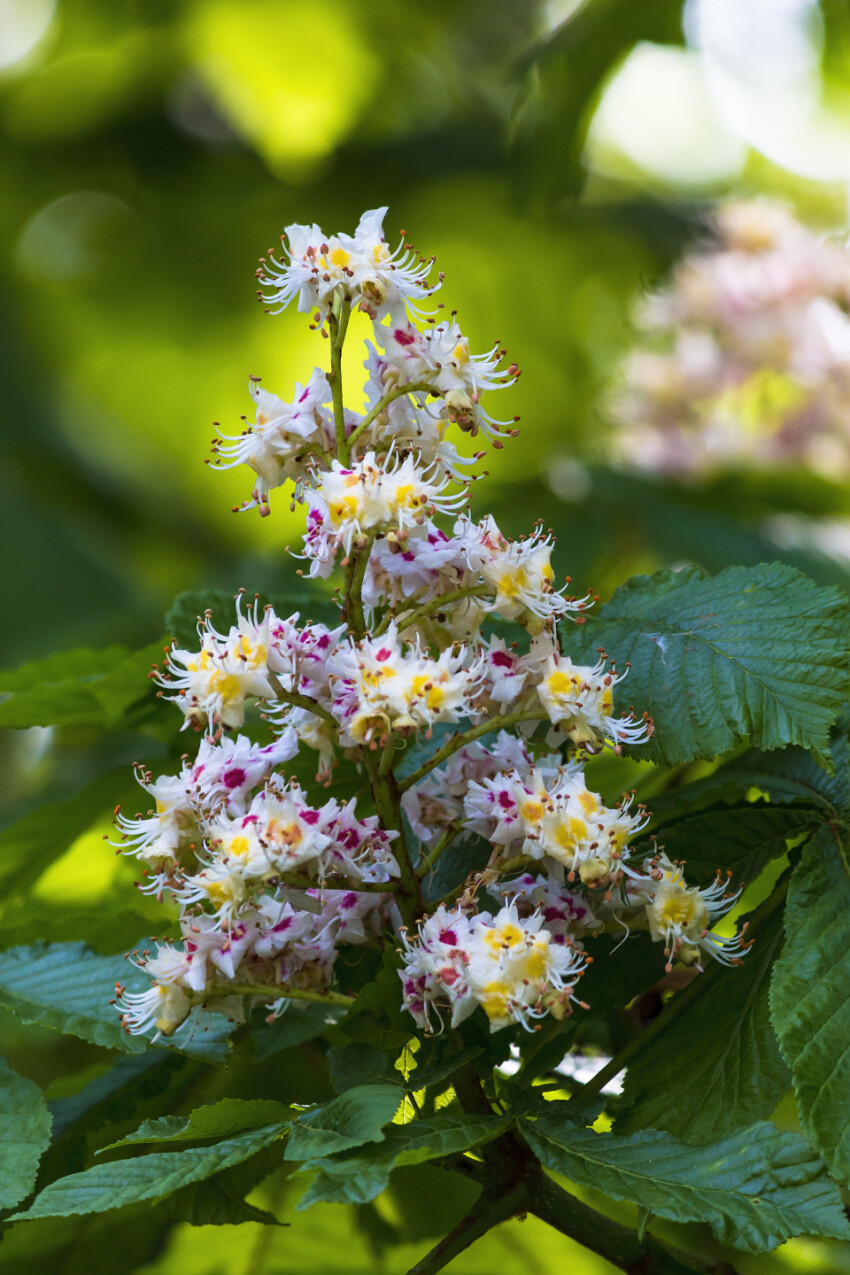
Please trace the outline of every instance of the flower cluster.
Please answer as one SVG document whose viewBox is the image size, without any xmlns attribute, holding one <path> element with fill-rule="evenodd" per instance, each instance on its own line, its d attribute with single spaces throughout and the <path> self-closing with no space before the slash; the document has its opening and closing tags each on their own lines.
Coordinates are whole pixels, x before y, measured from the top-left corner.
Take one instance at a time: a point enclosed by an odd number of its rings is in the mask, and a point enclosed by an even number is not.
<svg viewBox="0 0 850 1275">
<path fill-rule="evenodd" d="M 270 289 L 265 298 L 283 310 L 297 297 L 299 311 L 328 310 L 340 299 L 363 308 L 373 318 L 388 317 L 403 324 L 407 321 L 406 303 L 427 297 L 440 285 L 429 283 L 430 263 L 424 263 L 403 243 L 393 252 L 387 246 L 383 233 L 383 221 L 388 208 L 384 207 L 364 213 L 353 236 L 343 233 L 327 237 L 318 225 L 289 225 L 285 231 L 286 244 L 281 261 L 269 256 L 267 268 L 258 270 L 257 276 L 264 289 Z"/>
<path fill-rule="evenodd" d="M 766 200 L 732 201 L 718 207 L 713 220 L 713 241 L 689 253 L 677 266 L 668 285 L 646 299 L 637 317 L 639 342 L 624 366 L 622 384 L 612 400 L 612 415 L 621 428 L 616 444 L 620 455 L 630 464 L 675 475 L 700 476 L 728 464 L 793 467 L 802 464 L 831 476 L 850 472 L 850 432 L 847 425 L 850 402 L 850 256 L 844 243 L 818 235 L 798 222 L 786 207 Z"/>
<path fill-rule="evenodd" d="M 260 747 L 241 736 L 235 741 L 203 739 L 195 765 L 185 762 L 180 774 L 152 780 L 149 773 L 138 771 L 139 784 L 157 802 L 154 814 L 134 818 L 118 813 L 116 823 L 122 835 L 118 847 L 144 863 L 144 892 L 173 898 L 179 906 L 183 948 L 169 944 L 144 963 L 158 985 L 149 993 L 119 997 L 126 1027 L 137 1032 L 156 1020 L 158 1031 L 170 1035 L 190 1013 L 194 995 L 218 988 L 223 978 L 237 986 L 290 984 L 295 988 L 329 985 L 338 942 L 359 943 L 374 937 L 394 921 L 391 892 L 368 893 L 369 886 L 392 881 L 400 872 L 391 847 L 397 833 L 383 829 L 375 815 L 357 818 L 354 799 L 342 806 L 333 798 L 316 808 L 294 780 L 285 781 L 275 767 L 293 757 L 299 743 L 291 727 L 274 743 Z M 217 1001 L 217 1009 L 240 1018 L 241 1002 L 224 998 Z M 282 998 L 271 997 L 280 1009 Z"/>
<path fill-rule="evenodd" d="M 575 598 L 555 583 L 552 536 L 539 527 L 522 539 L 510 540 L 489 516 L 474 522 L 465 511 L 468 483 L 457 476 L 481 455 L 462 458 L 450 436 L 477 435 L 497 447 L 513 432 L 486 412 L 481 397 L 516 380 L 516 366 L 501 369 L 502 349 L 473 356 L 456 320 L 427 321 L 409 306 L 431 294 L 430 265 L 384 243 L 383 208 L 364 215 L 354 235 L 328 236 L 317 226 L 289 226 L 284 257 L 265 266 L 260 280 L 279 309 L 296 299 L 330 338 L 331 369 L 314 371 L 288 404 L 250 382 L 258 416 L 242 435 L 215 444 L 218 468 L 245 463 L 255 476 L 246 505 L 269 513 L 269 491 L 289 481 L 307 522 L 301 550 L 309 576 L 341 575 L 339 625 L 330 627 L 237 598 L 233 623 L 219 631 L 210 612 L 199 621 L 197 647 L 172 646 L 155 681 L 201 738 L 196 758 L 183 757 L 177 775 L 136 774 L 155 809 L 135 817 L 118 813 L 119 847 L 143 864 L 142 890 L 173 904 L 180 936 L 134 958 L 152 981 L 145 992 L 119 988 L 117 1000 L 127 1031 L 172 1034 L 186 1021 L 215 1011 L 237 1021 L 257 1005 L 274 1015 L 296 1001 L 350 1004 L 333 980 L 341 945 L 402 944 L 402 1000 L 417 1027 L 430 1031 L 447 1017 L 453 1027 L 481 1006 L 493 1031 L 569 1013 L 597 931 L 646 929 L 664 948 L 668 962 L 735 961 L 745 949 L 737 938 L 718 938 L 711 925 L 736 902 L 720 880 L 703 891 L 686 885 L 680 866 L 634 848 L 648 815 L 627 796 L 611 807 L 587 785 L 587 757 L 646 741 L 653 723 L 623 706 L 618 688 L 625 676 L 604 658 L 586 665 L 567 653 L 569 621 L 582 622 L 591 597 Z M 353 306 L 372 319 L 364 412 L 351 412 L 340 400 L 340 359 Z M 481 866 L 428 908 L 426 894 L 461 843 L 484 850 Z M 302 746 L 318 754 L 319 798 L 298 761 Z M 326 793 L 340 762 L 351 779 L 347 800 Z"/>
<path fill-rule="evenodd" d="M 439 1016 L 441 1006 L 450 1011 L 450 1027 L 456 1027 L 480 1004 L 488 1017 L 492 1031 L 517 1022 L 526 1027 L 549 1012 L 563 1018 L 570 1011 L 575 985 L 585 966 L 584 958 L 563 938 L 557 939 L 544 924 L 542 913 L 521 918 L 515 906 L 507 905 L 494 916 L 484 911 L 468 917 L 461 908 L 450 911 L 442 906 L 422 924 L 414 944 L 403 935 L 407 958 L 402 976 L 404 1004 L 421 1028 L 431 1029 L 430 1010 Z"/>
<path fill-rule="evenodd" d="M 504 773 L 469 785 L 463 807 L 467 826 L 489 841 L 505 859 L 521 854 L 543 861 L 550 877 L 577 880 L 590 889 L 614 887 L 628 874 L 629 840 L 646 825 L 647 817 L 640 807 L 636 814 L 629 813 L 630 801 L 626 799 L 616 808 L 605 807 L 600 796 L 587 789 L 581 765 L 562 766 L 551 781 L 538 768 Z"/>
</svg>

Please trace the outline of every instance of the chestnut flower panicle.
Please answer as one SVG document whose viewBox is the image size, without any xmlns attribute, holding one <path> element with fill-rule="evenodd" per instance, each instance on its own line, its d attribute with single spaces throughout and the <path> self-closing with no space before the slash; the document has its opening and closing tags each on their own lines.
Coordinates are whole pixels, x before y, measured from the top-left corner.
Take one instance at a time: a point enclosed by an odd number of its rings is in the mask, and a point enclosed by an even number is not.
<svg viewBox="0 0 850 1275">
<path fill-rule="evenodd" d="M 284 257 L 270 260 L 259 274 L 274 307 L 311 310 L 330 339 L 330 369 L 315 369 L 288 404 L 251 381 L 256 423 L 215 445 L 217 469 L 244 463 L 253 474 L 251 496 L 241 507 L 269 514 L 269 491 L 290 481 L 293 506 L 305 512 L 304 575 L 338 581 L 339 624 L 330 626 L 237 598 L 233 623 L 220 631 L 209 612 L 199 621 L 197 645 L 172 645 L 154 680 L 201 737 L 196 758 L 184 757 L 179 774 L 136 773 L 155 809 L 133 818 L 118 812 L 119 848 L 140 860 L 143 891 L 178 909 L 180 938 L 133 957 L 152 984 L 145 990 L 119 986 L 115 1000 L 127 1030 L 169 1036 L 215 1012 L 239 1023 L 256 1007 L 273 1016 L 309 1000 L 347 1008 L 351 996 L 335 983 L 339 949 L 354 944 L 401 948 L 401 999 L 413 1025 L 426 1032 L 481 1012 L 493 1032 L 569 1014 L 599 930 L 647 928 L 671 962 L 738 961 L 747 946 L 711 927 L 736 901 L 722 882 L 698 891 L 661 855 L 642 859 L 633 846 L 648 817 L 628 796 L 612 807 L 587 785 L 587 756 L 647 741 L 653 723 L 623 709 L 619 688 L 626 674 L 605 661 L 585 665 L 570 656 L 570 623 L 582 622 L 593 597 L 573 597 L 555 577 L 553 536 L 539 527 L 512 541 L 489 515 L 474 521 L 467 512 L 470 477 L 458 477 L 484 454 L 462 457 L 454 440 L 470 434 L 497 448 L 516 432 L 484 409 L 483 396 L 511 385 L 519 374 L 499 346 L 475 356 L 456 319 L 424 321 L 414 306 L 434 292 L 430 264 L 383 241 L 384 208 L 364 214 L 354 234 L 327 235 L 317 226 L 289 226 Z M 373 319 L 363 411 L 341 401 L 341 358 L 352 306 Z M 437 899 L 445 866 L 459 883 Z"/>
<path fill-rule="evenodd" d="M 798 221 L 789 208 L 764 198 L 721 202 L 712 217 L 711 236 L 684 255 L 665 286 L 644 298 L 636 317 L 636 339 L 610 401 L 610 414 L 618 430 L 612 441 L 615 454 L 630 466 L 690 480 L 705 478 L 723 468 L 743 466 L 774 470 L 803 466 L 832 478 L 850 473 L 850 431 L 847 424 L 850 405 L 850 251 L 844 239 L 815 232 Z"/>
</svg>

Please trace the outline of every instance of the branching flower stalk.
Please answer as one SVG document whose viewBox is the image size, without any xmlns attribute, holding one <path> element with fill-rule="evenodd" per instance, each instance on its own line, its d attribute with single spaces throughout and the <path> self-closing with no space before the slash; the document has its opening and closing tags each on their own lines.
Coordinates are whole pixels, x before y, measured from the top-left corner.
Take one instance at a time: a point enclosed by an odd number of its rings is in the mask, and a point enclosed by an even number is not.
<svg viewBox="0 0 850 1275">
<path fill-rule="evenodd" d="M 383 237 L 384 208 L 365 213 L 354 235 L 326 236 L 318 226 L 289 226 L 281 259 L 270 258 L 258 274 L 265 299 L 280 310 L 293 301 L 330 335 L 330 368 L 315 368 L 288 403 L 250 381 L 257 419 L 244 433 L 215 444 L 216 467 L 246 464 L 254 476 L 243 508 L 269 514 L 272 491 L 289 484 L 307 519 L 300 552 L 309 578 L 341 578 L 339 623 L 332 626 L 237 599 L 232 624 L 219 632 L 210 613 L 200 619 L 194 648 L 171 647 L 156 681 L 200 738 L 198 753 L 175 775 L 137 774 L 155 807 L 147 816 L 117 816 L 121 848 L 144 866 L 141 890 L 178 904 L 182 939 L 133 956 L 151 981 L 146 991 L 117 990 L 125 1030 L 171 1037 L 218 1014 L 239 1022 L 256 1007 L 272 1018 L 310 1000 L 345 1008 L 352 1000 L 336 979 L 339 950 L 357 944 L 387 948 L 401 956 L 399 998 L 411 1037 L 458 1027 L 472 1014 L 494 1031 L 534 1031 L 548 1015 L 560 1020 L 584 1004 L 577 989 L 593 953 L 594 936 L 615 922 L 624 934 L 646 929 L 664 950 L 659 965 L 740 962 L 747 945 L 712 928 L 737 899 L 721 878 L 704 890 L 688 885 L 679 866 L 658 853 L 642 858 L 631 848 L 648 815 L 627 796 L 612 808 L 584 782 L 586 756 L 646 742 L 653 723 L 622 709 L 618 687 L 625 675 L 604 657 L 588 666 L 569 657 L 570 633 L 592 603 L 555 586 L 552 537 L 539 528 L 519 541 L 505 537 L 490 515 L 474 521 L 467 510 L 471 469 L 484 454 L 458 451 L 466 434 L 499 447 L 517 431 L 489 415 L 481 401 L 517 379 L 500 346 L 475 356 L 455 319 L 427 318 L 419 307 L 441 284 L 404 244 L 392 252 Z M 342 359 L 354 310 L 372 321 L 360 407 L 343 402 Z M 342 762 L 357 768 L 348 799 L 303 786 L 286 768 L 303 751 L 314 756 L 318 785 L 327 785 Z M 499 1207 L 497 1185 L 484 1191 L 495 1221 L 528 1202 L 525 1187 Z M 480 869 L 457 872 L 459 848 L 483 846 Z M 457 1082 L 458 1101 L 477 1084 L 473 1074 Z M 488 1218 L 476 1213 L 467 1233 L 480 1234 Z M 437 877 L 447 883 L 441 900 L 430 893 Z"/>
</svg>

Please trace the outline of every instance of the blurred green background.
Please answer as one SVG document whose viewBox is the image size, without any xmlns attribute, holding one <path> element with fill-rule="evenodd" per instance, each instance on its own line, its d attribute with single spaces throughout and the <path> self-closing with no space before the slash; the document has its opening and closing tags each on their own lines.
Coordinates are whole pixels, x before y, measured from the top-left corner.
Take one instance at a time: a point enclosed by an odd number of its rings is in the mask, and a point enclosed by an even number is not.
<svg viewBox="0 0 850 1275">
<path fill-rule="evenodd" d="M 632 304 L 704 227 L 707 207 L 727 192 L 779 194 L 817 226 L 844 227 L 850 178 L 850 6 L 839 0 L 621 0 L 105 0 L 0 0 L 0 192 L 3 416 L 0 498 L 4 605 L 0 614 L 0 661 L 4 667 L 72 645 L 143 647 L 164 633 L 163 614 L 176 592 L 202 586 L 272 590 L 295 569 L 283 551 L 302 523 L 279 497 L 268 520 L 229 512 L 250 490 L 247 473 L 214 474 L 203 465 L 215 421 L 237 433 L 252 373 L 284 398 L 326 353 L 297 314 L 269 318 L 255 299 L 256 260 L 292 220 L 352 230 L 362 210 L 387 203 L 389 240 L 401 229 L 447 273 L 442 296 L 480 350 L 499 338 L 524 371 L 518 386 L 492 409 L 522 416 L 522 437 L 489 460 L 492 481 L 474 492 L 477 512 L 493 509 L 506 531 L 521 532 L 539 515 L 560 534 L 558 569 L 605 594 L 633 571 L 694 560 L 709 569 L 779 557 L 850 590 L 850 558 L 819 550 L 818 521 L 850 519 L 850 491 L 810 475 L 729 474 L 688 490 L 610 470 L 601 398 L 629 344 Z M 123 909 L 144 917 L 128 865 L 109 854 L 91 812 L 113 805 L 108 774 L 97 801 L 72 805 L 84 785 L 140 751 L 140 738 L 37 728 L 0 742 L 6 823 L 44 801 L 70 800 L 67 845 L 51 868 L 7 885 L 4 944 L 27 940 L 43 914 L 46 937 L 101 939 L 78 918 Z M 401 1269 L 428 1245 L 424 1236 L 380 1263 L 370 1246 L 370 1220 L 326 1207 L 289 1232 L 180 1226 L 168 1234 L 128 1215 L 129 1242 L 118 1261 L 116 1220 L 101 1220 L 105 1270 L 211 1275 L 219 1271 L 357 1273 Z M 612 1270 L 531 1221 L 502 1227 L 449 1269 L 476 1275 L 548 1272 L 564 1261 L 579 1275 Z M 98 1065 L 103 1052 L 4 1022 L 1 1045 L 15 1067 L 45 1084 Z M 801 1240 L 766 1258 L 740 1261 L 742 1271 L 850 1271 L 850 1251 Z M 75 1273 L 75 1223 L 44 1231 L 44 1270 Z M 454 1181 L 435 1170 L 424 1178 L 437 1218 L 456 1204 Z M 0 1273 L 16 1268 L 16 1230 L 0 1247 Z M 396 1199 L 382 1221 L 405 1227 L 403 1205 Z"/>
</svg>

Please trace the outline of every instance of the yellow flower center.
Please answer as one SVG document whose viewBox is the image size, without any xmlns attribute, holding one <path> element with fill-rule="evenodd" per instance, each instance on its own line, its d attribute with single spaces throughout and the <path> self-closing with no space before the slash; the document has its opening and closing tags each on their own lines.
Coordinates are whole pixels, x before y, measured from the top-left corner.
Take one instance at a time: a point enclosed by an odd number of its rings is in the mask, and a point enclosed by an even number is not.
<svg viewBox="0 0 850 1275">
<path fill-rule="evenodd" d="M 498 1019 L 506 1016 L 510 989 L 506 983 L 498 982 L 490 982 L 483 989 L 480 997 L 483 1008 L 490 1019 Z"/>
<path fill-rule="evenodd" d="M 239 699 L 243 696 L 240 681 L 237 675 L 217 670 L 210 678 L 210 689 L 219 695 L 225 704 Z"/>
<path fill-rule="evenodd" d="M 551 694 L 556 695 L 564 695 L 569 694 L 580 686 L 580 678 L 574 673 L 569 673 L 559 670 L 557 670 L 551 674 L 547 680 L 547 686 Z"/>
<path fill-rule="evenodd" d="M 510 949 L 522 943 L 524 938 L 523 931 L 512 923 L 508 923 L 500 927 L 489 929 L 484 934 L 485 941 L 492 951 L 496 952 L 505 948 Z"/>
</svg>

